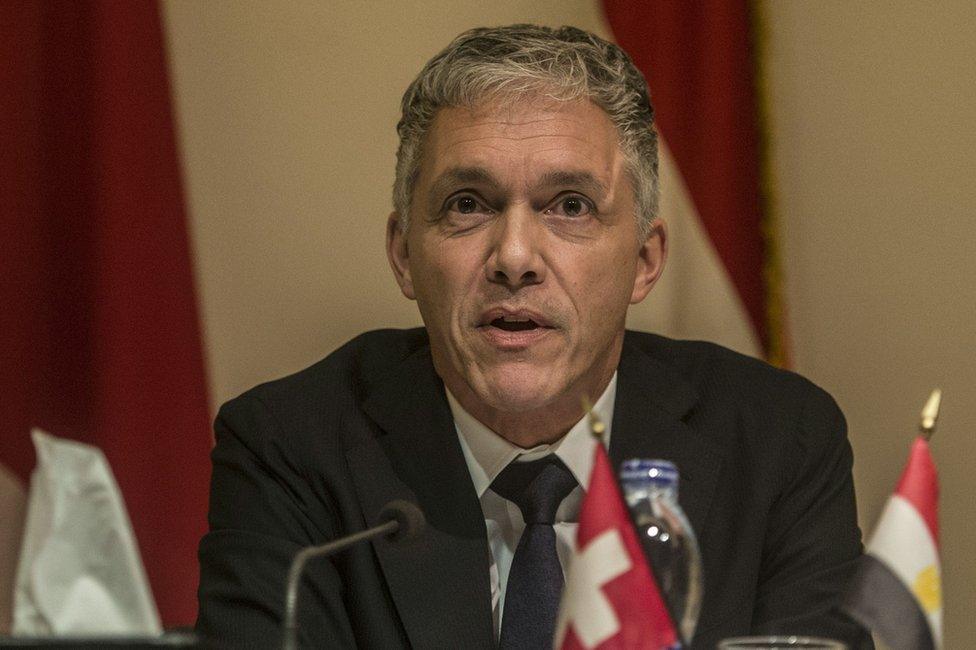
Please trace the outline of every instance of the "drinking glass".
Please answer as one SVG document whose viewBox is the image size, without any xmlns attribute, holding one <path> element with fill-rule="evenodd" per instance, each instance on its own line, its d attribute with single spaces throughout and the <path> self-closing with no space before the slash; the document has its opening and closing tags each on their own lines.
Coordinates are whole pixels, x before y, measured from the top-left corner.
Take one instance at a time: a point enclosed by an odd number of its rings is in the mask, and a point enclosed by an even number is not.
<svg viewBox="0 0 976 650">
<path fill-rule="evenodd" d="M 751 637 L 740 637 L 725 639 L 719 643 L 718 650 L 847 650 L 847 646 L 843 643 L 829 639 L 800 636 L 755 636 Z"/>
</svg>

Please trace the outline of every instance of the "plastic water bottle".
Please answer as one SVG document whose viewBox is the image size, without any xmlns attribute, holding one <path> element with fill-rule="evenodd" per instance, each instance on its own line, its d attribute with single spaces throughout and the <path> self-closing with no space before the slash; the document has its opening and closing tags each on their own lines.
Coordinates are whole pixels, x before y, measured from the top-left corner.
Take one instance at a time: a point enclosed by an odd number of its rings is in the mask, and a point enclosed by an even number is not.
<svg viewBox="0 0 976 650">
<path fill-rule="evenodd" d="M 620 472 L 622 490 L 644 551 L 678 632 L 686 648 L 691 643 L 699 615 L 703 591 L 703 579 L 699 549 L 695 535 L 678 502 L 679 472 L 674 464 L 664 460 L 635 459 L 623 462 Z"/>
</svg>

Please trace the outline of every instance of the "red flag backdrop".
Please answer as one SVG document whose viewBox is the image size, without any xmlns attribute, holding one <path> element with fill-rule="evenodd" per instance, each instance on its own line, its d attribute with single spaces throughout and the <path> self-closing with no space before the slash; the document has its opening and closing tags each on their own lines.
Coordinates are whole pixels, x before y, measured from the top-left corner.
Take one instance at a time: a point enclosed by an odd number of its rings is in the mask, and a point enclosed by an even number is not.
<svg viewBox="0 0 976 650">
<path fill-rule="evenodd" d="M 0 461 L 25 481 L 34 463 L 28 429 L 35 426 L 103 448 L 123 492 L 165 625 L 193 623 L 196 609 L 196 544 L 205 527 L 210 439 L 206 384 L 159 11 L 155 2 L 104 2 L 67 3 L 7 2 L 0 4 L 0 197 L 2 207 L 0 271 L 0 356 Z"/>
<path fill-rule="evenodd" d="M 755 329 L 767 359 L 785 365 L 787 357 L 769 183 L 765 156 L 758 68 L 759 20 L 746 0 L 705 0 L 697 2 L 602 0 L 615 40 L 628 52 L 647 79 L 656 111 L 658 130 L 672 152 L 705 229 L 731 279 Z"/>
</svg>

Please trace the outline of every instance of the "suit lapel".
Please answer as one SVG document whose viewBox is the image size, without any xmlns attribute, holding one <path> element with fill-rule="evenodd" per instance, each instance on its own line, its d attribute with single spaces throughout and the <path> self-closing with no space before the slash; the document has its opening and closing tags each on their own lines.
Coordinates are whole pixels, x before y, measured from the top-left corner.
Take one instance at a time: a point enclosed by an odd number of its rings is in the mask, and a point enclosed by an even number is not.
<svg viewBox="0 0 976 650">
<path fill-rule="evenodd" d="M 433 369 L 427 346 L 409 357 L 398 369 L 372 389 L 363 406 L 367 414 L 385 433 L 377 437 L 364 421 L 348 422 L 350 439 L 359 440 L 345 452 L 368 525 L 378 524 L 378 513 L 391 499 L 406 499 L 419 505 L 428 521 L 422 538 L 408 544 L 394 544 L 381 540 L 373 545 L 410 642 L 415 647 L 456 647 L 490 648 L 494 646 L 488 569 L 490 558 L 482 512 L 464 460 L 442 384 Z M 695 530 L 703 531 L 723 457 L 722 448 L 685 422 L 698 400 L 694 388 L 672 369 L 625 340 L 619 371 L 610 453 L 615 468 L 626 458 L 664 458 L 676 463 L 681 474 L 679 499 Z"/>
<path fill-rule="evenodd" d="M 489 648 L 494 646 L 489 575 L 490 559 L 483 515 L 460 446 L 442 385 L 435 373 L 426 346 L 407 359 L 396 372 L 376 385 L 367 398 L 363 409 L 386 434 L 377 437 L 357 431 L 352 435 L 361 442 L 346 451 L 355 486 L 369 525 L 375 525 L 381 507 L 394 498 L 415 502 L 424 513 L 428 523 L 422 537 L 409 544 L 393 544 L 380 540 L 373 545 L 407 634 L 413 647 L 455 647 Z"/>
<path fill-rule="evenodd" d="M 687 424 L 685 418 L 693 410 L 698 398 L 695 389 L 672 369 L 625 340 L 618 375 L 618 384 L 610 446 L 610 456 L 616 469 L 623 460 L 631 458 L 657 458 L 669 460 L 677 465 L 680 473 L 679 500 L 694 529 L 702 532 L 715 488 L 723 455 L 721 447 Z"/>
</svg>

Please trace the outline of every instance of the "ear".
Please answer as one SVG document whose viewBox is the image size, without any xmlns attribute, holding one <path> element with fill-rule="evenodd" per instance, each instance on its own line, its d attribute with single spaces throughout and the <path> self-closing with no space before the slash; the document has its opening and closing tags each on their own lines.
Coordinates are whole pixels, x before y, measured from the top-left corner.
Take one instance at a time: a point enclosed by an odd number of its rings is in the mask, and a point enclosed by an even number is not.
<svg viewBox="0 0 976 650">
<path fill-rule="evenodd" d="M 415 301 L 416 297 L 413 286 L 410 268 L 406 234 L 401 227 L 400 215 L 395 211 L 389 215 L 386 234 L 386 247 L 388 259 L 396 280 L 404 296 Z"/>
<path fill-rule="evenodd" d="M 667 229 L 664 221 L 658 217 L 651 224 L 651 232 L 638 251 L 637 269 L 630 304 L 636 304 L 644 300 L 662 273 L 665 265 L 667 254 Z"/>
</svg>

